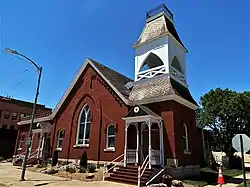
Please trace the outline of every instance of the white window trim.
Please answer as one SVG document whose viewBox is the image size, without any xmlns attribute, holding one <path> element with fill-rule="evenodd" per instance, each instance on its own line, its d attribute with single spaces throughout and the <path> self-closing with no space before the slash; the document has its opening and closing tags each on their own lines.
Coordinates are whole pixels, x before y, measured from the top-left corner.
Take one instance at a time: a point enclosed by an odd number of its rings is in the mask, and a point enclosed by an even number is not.
<svg viewBox="0 0 250 187">
<path fill-rule="evenodd" d="M 106 134 L 107 132 L 106 139 L 106 149 L 103 150 L 106 151 L 115 151 L 115 144 L 114 147 L 110 147 L 108 146 L 109 144 L 109 138 L 111 137 L 115 137 L 116 139 L 116 133 L 113 135 L 109 135 L 108 131 L 109 133 L 109 128 L 112 126 L 114 126 L 115 129 L 115 125 L 113 124 L 109 124 L 107 127 L 107 131 Z"/>
<path fill-rule="evenodd" d="M 185 140 L 185 147 L 187 148 L 184 148 L 184 154 L 191 154 L 191 153 L 189 149 L 189 142 L 188 133 L 188 129 L 186 124 L 182 125 L 184 126 L 185 134 L 184 133 L 183 137 Z"/>
<path fill-rule="evenodd" d="M 77 133 L 76 144 L 72 147 L 90 147 L 88 146 L 90 145 L 85 143 L 86 138 L 85 140 L 86 132 L 86 124 L 89 123 L 90 123 L 91 126 L 91 121 L 88 122 L 87 119 L 87 114 L 89 114 L 90 113 L 91 115 L 91 111 L 89 105 L 87 104 L 85 104 L 83 108 L 81 110 L 80 114 L 78 118 L 78 122 Z M 79 144 L 78 141 L 79 143 L 79 133 L 81 122 L 81 118 L 84 111 L 85 113 L 85 122 L 83 138 L 83 144 Z M 85 112 L 85 109 L 87 105 L 89 108 L 87 112 Z"/>
<path fill-rule="evenodd" d="M 59 145 L 59 141 L 62 141 L 63 143 L 63 134 L 61 138 L 59 136 L 62 131 L 63 133 L 63 129 L 61 129 L 58 131 L 57 140 L 57 148 L 55 148 L 59 151 L 62 151 L 62 147 L 58 147 Z"/>
</svg>

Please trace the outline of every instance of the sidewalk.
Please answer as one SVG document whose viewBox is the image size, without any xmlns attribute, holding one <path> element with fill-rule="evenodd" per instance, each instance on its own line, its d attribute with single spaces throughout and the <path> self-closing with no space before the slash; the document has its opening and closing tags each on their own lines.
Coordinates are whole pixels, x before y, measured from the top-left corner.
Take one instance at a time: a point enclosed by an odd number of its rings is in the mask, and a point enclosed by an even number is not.
<svg viewBox="0 0 250 187">
<path fill-rule="evenodd" d="M 101 187 L 99 186 L 106 187 L 135 187 L 130 185 L 117 183 L 107 182 L 109 181 L 88 182 L 76 181 L 68 179 L 52 176 L 50 175 L 37 173 L 26 171 L 26 181 L 19 181 L 21 172 L 21 170 L 15 167 L 14 167 L 9 163 L 0 163 L 0 187 L 9 187 L 7 186 L 16 187 L 32 187 L 36 186 L 55 187 L 86 187 Z"/>
<path fill-rule="evenodd" d="M 224 182 L 228 182 L 222 186 L 229 187 L 236 187 L 242 183 L 243 181 L 243 175 L 240 175 L 235 177 L 229 181 L 226 181 Z M 250 180 L 250 173 L 248 173 L 250 172 L 246 173 L 246 179 L 249 180 Z M 207 187 L 215 187 L 215 185 L 209 185 L 204 186 Z M 216 185 L 217 186 L 219 187 L 219 185 Z"/>
</svg>

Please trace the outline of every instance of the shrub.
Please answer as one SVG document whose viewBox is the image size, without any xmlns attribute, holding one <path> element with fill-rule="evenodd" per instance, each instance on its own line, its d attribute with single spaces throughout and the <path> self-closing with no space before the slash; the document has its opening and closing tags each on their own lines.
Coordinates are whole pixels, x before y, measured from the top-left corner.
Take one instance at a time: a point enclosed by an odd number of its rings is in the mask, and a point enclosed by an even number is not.
<svg viewBox="0 0 250 187">
<path fill-rule="evenodd" d="M 70 168 L 67 164 L 65 171 L 68 172 L 69 172 Z"/>
<path fill-rule="evenodd" d="M 88 168 L 87 167 L 87 153 L 88 152 L 84 151 L 81 157 L 80 163 L 80 167 Z"/>
<path fill-rule="evenodd" d="M 91 163 L 87 166 L 88 170 L 89 173 L 94 173 L 96 169 L 96 166 L 94 164 Z"/>
<path fill-rule="evenodd" d="M 241 157 L 234 155 L 236 156 L 232 156 L 228 159 L 230 159 L 230 168 L 233 169 L 242 169 L 242 161 Z"/>
<path fill-rule="evenodd" d="M 56 150 L 54 150 L 52 160 L 52 166 L 56 166 L 58 162 L 58 151 Z"/>
<path fill-rule="evenodd" d="M 69 171 L 67 172 L 71 173 L 75 173 L 76 171 L 76 169 L 71 167 L 69 167 Z"/>
<path fill-rule="evenodd" d="M 43 168 L 47 167 L 48 163 L 47 161 L 43 161 L 42 163 L 38 164 L 37 168 Z"/>
<path fill-rule="evenodd" d="M 82 167 L 80 167 L 79 173 L 86 173 L 86 168 Z"/>
<path fill-rule="evenodd" d="M 2 161 L 6 159 L 2 156 L 0 156 L 0 161 Z"/>
<path fill-rule="evenodd" d="M 53 174 L 58 173 L 58 170 L 57 170 L 53 168 L 52 168 L 46 172 L 48 173 L 46 174 Z"/>
</svg>

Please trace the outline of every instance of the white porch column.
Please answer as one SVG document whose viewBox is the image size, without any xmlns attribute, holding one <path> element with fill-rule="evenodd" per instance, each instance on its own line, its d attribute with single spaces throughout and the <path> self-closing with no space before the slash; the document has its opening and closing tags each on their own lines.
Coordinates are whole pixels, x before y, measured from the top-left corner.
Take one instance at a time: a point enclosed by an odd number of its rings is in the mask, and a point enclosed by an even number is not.
<svg viewBox="0 0 250 187">
<path fill-rule="evenodd" d="M 125 140 L 124 153 L 124 167 L 126 167 L 127 157 L 127 130 L 129 125 L 130 124 L 126 122 L 125 127 Z"/>
<path fill-rule="evenodd" d="M 151 162 L 152 154 L 151 141 L 151 121 L 148 121 L 149 136 L 149 149 L 148 147 L 149 153 L 149 169 L 151 169 Z"/>
<path fill-rule="evenodd" d="M 39 136 L 38 142 L 38 146 L 37 151 L 38 149 L 37 158 L 39 158 L 40 154 L 41 149 L 40 151 L 41 143 L 42 133 L 40 133 Z"/>
<path fill-rule="evenodd" d="M 140 144 L 141 142 L 140 149 L 141 159 L 142 163 L 144 159 L 143 150 L 143 133 L 144 123 L 143 124 L 142 122 L 140 131 L 141 137 L 140 136 L 141 141 Z"/>
<path fill-rule="evenodd" d="M 139 162 L 139 125 L 138 127 L 139 123 L 136 123 L 137 137 L 137 142 L 136 155 L 136 166 Z"/>
</svg>

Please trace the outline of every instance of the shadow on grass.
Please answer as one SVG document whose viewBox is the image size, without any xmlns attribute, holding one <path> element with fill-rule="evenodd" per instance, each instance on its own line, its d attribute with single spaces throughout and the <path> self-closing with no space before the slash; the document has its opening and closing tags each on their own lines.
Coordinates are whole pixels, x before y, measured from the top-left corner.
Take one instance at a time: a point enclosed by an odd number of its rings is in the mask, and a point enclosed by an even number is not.
<svg viewBox="0 0 250 187">
<path fill-rule="evenodd" d="M 218 172 L 215 170 L 208 170 L 204 171 L 201 171 L 199 176 L 195 177 L 189 177 L 186 181 L 184 178 L 183 182 L 186 183 L 192 184 L 196 186 L 214 185 L 217 185 L 218 179 Z M 241 170 L 225 170 L 225 174 L 223 174 L 224 179 L 225 183 L 229 183 L 240 184 L 243 182 L 243 179 L 238 178 L 234 178 L 235 176 L 240 175 L 242 174 Z M 250 169 L 246 170 L 249 171 L 249 170 Z"/>
</svg>

